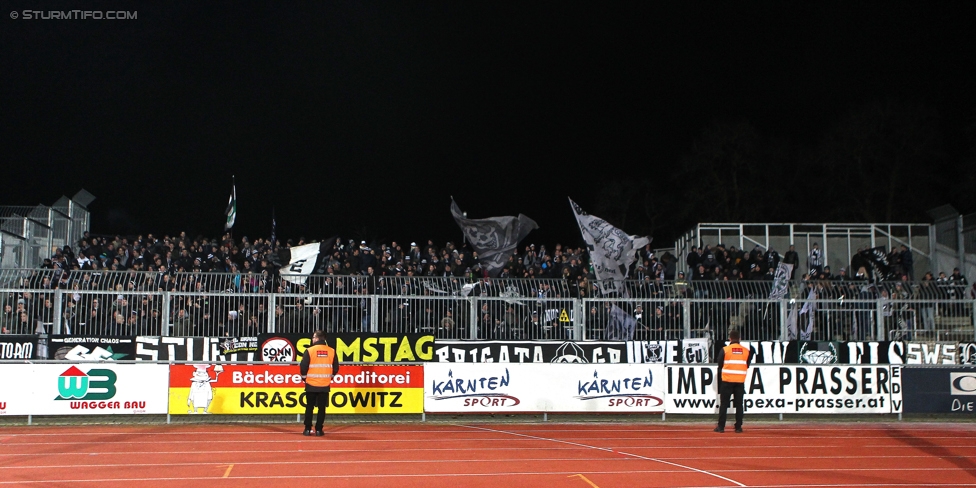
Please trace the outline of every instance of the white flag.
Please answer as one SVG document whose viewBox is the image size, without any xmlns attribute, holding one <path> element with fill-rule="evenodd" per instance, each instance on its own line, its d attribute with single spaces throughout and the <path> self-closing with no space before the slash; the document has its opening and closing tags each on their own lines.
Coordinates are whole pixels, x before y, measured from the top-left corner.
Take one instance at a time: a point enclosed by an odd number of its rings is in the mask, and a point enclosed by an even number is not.
<svg viewBox="0 0 976 488">
<path fill-rule="evenodd" d="M 229 198 L 229 202 L 226 211 L 226 216 L 225 231 L 229 230 L 233 227 L 236 220 L 236 183 L 232 187 L 232 192 Z"/>
<path fill-rule="evenodd" d="M 629 235 L 598 217 L 589 215 L 570 199 L 571 204 L 583 237 L 589 249 L 590 259 L 598 283 L 604 294 L 616 292 L 626 295 L 626 290 L 622 283 L 628 276 L 630 266 L 636 261 L 636 252 L 651 242 L 650 238 Z"/>
<path fill-rule="evenodd" d="M 326 241 L 283 249 L 272 255 L 272 261 L 281 267 L 280 272 L 281 279 L 294 284 L 305 284 L 307 277 L 311 274 L 321 274 L 324 270 L 320 269 L 324 266 L 324 260 L 335 242 L 335 238 L 331 238 Z"/>
</svg>

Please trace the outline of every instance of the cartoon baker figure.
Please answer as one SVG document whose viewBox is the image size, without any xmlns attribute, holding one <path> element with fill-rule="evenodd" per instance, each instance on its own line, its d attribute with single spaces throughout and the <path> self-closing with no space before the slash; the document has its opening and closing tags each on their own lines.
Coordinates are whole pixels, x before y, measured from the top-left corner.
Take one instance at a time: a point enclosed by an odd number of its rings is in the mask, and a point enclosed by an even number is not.
<svg viewBox="0 0 976 488">
<path fill-rule="evenodd" d="M 187 412 L 193 414 L 200 413 L 209 414 L 208 410 L 213 398 L 213 390 L 211 383 L 217 382 L 217 378 L 223 370 L 223 366 L 218 364 L 214 368 L 215 376 L 211 378 L 208 371 L 211 365 L 200 364 L 194 366 L 195 369 L 191 377 L 191 386 L 187 400 L 187 404 L 191 409 Z"/>
</svg>

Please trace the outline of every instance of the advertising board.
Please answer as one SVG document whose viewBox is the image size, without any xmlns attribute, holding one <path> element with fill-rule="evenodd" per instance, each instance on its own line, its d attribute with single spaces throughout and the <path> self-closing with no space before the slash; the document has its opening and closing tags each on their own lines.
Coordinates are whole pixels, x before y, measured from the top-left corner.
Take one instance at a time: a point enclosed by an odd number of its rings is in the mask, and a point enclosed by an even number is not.
<svg viewBox="0 0 976 488">
<path fill-rule="evenodd" d="M 426 412 L 479 412 L 483 413 L 508 412 L 628 412 L 659 413 L 664 411 L 664 390 L 665 366 L 657 364 L 585 364 L 425 363 L 424 403 Z"/>
<path fill-rule="evenodd" d="M 863 413 L 895 413 L 901 411 L 901 384 L 900 369 L 884 365 L 870 366 L 848 365 L 757 365 L 749 368 L 745 385 L 744 413 L 858 414 Z M 718 412 L 719 402 L 715 365 L 674 365 L 667 368 L 666 413 L 713 414 Z M 892 394 L 898 395 L 893 401 Z"/>
<path fill-rule="evenodd" d="M 305 394 L 298 364 L 265 364 L 259 365 L 202 363 L 171 366 L 169 382 L 169 414 L 299 414 L 305 412 Z M 332 384 L 327 414 L 362 414 L 423 413 L 423 367 L 402 365 L 342 365 Z"/>
<path fill-rule="evenodd" d="M 940 413 L 963 414 L 971 416 L 976 415 L 976 367 L 968 366 L 953 366 L 949 367 L 932 367 L 904 368 L 905 386 L 904 396 L 906 413 Z"/>
<path fill-rule="evenodd" d="M 168 366 L 152 364 L 143 365 L 104 363 L 94 364 L 75 364 L 3 365 L 4 374 L 0 375 L 0 414 L 11 415 L 164 414 L 167 409 L 166 387 L 168 380 Z"/>
</svg>

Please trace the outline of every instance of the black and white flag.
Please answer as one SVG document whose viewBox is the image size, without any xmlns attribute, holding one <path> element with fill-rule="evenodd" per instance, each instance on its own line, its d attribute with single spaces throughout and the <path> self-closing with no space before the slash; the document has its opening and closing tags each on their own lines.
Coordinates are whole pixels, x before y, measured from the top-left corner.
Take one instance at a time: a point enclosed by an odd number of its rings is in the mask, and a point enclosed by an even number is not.
<svg viewBox="0 0 976 488">
<path fill-rule="evenodd" d="M 478 255 L 478 260 L 491 277 L 497 277 L 501 272 L 516 249 L 518 243 L 527 236 L 529 232 L 538 228 L 536 222 L 521 213 L 516 217 L 493 217 L 482 219 L 468 219 L 452 198 L 451 213 L 462 230 L 469 245 Z"/>
<path fill-rule="evenodd" d="M 888 261 L 887 254 L 883 246 L 873 248 L 860 251 L 857 256 L 861 265 L 865 267 L 868 274 L 868 279 L 874 282 L 886 280 L 890 278 L 890 265 Z"/>
<path fill-rule="evenodd" d="M 234 226 L 236 219 L 237 210 L 236 197 L 236 182 L 232 186 L 232 192 L 229 198 L 229 202 L 227 208 L 225 212 L 226 215 L 225 230 L 230 230 Z"/>
<path fill-rule="evenodd" d="M 788 291 L 789 280 L 792 273 L 793 264 L 791 264 L 780 262 L 775 273 L 773 284 L 768 299 L 782 299 L 787 295 Z"/>
<path fill-rule="evenodd" d="M 274 254 L 272 259 L 275 264 L 281 267 L 279 273 L 282 279 L 294 284 L 304 284 L 308 276 L 312 274 L 324 274 L 329 252 L 333 246 L 336 238 L 331 238 L 326 241 L 283 249 Z"/>
<path fill-rule="evenodd" d="M 613 226 L 601 218 L 587 214 L 574 202 L 569 199 L 583 238 L 589 250 L 590 260 L 598 283 L 603 294 L 614 293 L 627 294 L 622 282 L 628 277 L 630 267 L 636 260 L 636 253 L 642 248 L 651 242 L 651 238 L 628 235 L 624 231 Z"/>
</svg>

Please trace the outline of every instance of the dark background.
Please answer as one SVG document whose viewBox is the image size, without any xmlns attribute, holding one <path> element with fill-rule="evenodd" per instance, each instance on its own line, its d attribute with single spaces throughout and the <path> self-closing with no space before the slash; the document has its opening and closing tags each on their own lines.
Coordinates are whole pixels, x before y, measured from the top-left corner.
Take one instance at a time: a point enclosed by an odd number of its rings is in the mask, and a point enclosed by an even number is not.
<svg viewBox="0 0 976 488">
<path fill-rule="evenodd" d="M 238 214 L 235 236 L 268 237 L 274 210 L 280 238 L 320 238 L 335 234 L 372 240 L 461 240 L 449 212 L 450 196 L 473 218 L 524 213 L 540 224 L 528 242 L 580 242 L 567 197 L 632 234 L 651 235 L 663 247 L 697 221 L 928 222 L 925 210 L 949 202 L 965 213 L 976 210 L 975 2 L 820 3 L 806 6 L 789 3 L 722 4 L 687 2 L 503 4 L 488 2 L 92 2 L 82 8 L 71 2 L 3 1 L 0 55 L 0 110 L 3 171 L 0 205 L 48 204 L 83 187 L 94 194 L 92 230 L 97 233 L 187 233 L 220 236 L 233 174 L 237 182 Z M 9 11 L 76 9 L 138 11 L 137 20 L 13 20 Z"/>
</svg>

